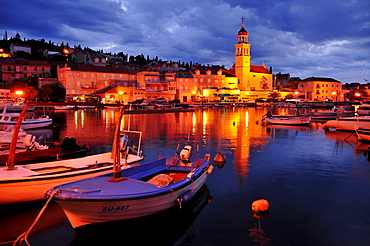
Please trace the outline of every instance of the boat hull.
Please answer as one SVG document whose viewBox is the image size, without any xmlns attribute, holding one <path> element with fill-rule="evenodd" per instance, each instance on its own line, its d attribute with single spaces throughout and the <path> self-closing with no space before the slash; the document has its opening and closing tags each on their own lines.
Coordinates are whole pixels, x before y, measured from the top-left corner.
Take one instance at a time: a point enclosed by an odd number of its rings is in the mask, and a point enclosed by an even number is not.
<svg viewBox="0 0 370 246">
<path fill-rule="evenodd" d="M 162 187 L 138 180 L 129 178 L 139 175 L 139 173 L 134 173 L 134 168 L 144 168 L 147 164 L 127 169 L 122 171 L 122 175 L 129 179 L 118 182 L 107 182 L 107 176 L 96 177 L 92 180 L 87 180 L 61 186 L 48 191 L 48 196 L 52 196 L 53 192 L 57 192 L 54 199 L 63 209 L 73 228 L 75 228 L 90 224 L 108 222 L 142 217 L 160 212 L 175 206 L 179 206 L 181 200 L 185 200 L 187 196 L 191 196 L 197 192 L 204 184 L 210 172 L 211 166 L 209 161 L 205 161 L 192 176 L 188 176 L 181 180 L 172 184 Z M 154 162 L 165 162 L 167 158 L 163 158 Z M 161 170 L 160 166 L 154 168 L 150 166 L 153 170 Z M 146 168 L 140 171 L 147 172 Z M 104 185 L 98 185 L 101 181 Z M 118 192 L 110 192 L 113 190 Z"/>
<path fill-rule="evenodd" d="M 16 203 L 21 202 L 25 202 L 43 199 L 45 198 L 45 192 L 51 188 L 58 185 L 83 179 L 94 177 L 100 175 L 112 173 L 112 165 L 113 161 L 110 157 L 111 153 L 104 153 L 102 154 L 94 155 L 76 159 L 58 161 L 27 165 L 16 165 L 14 170 L 6 170 L 7 166 L 0 167 L 0 204 Z M 131 164 L 142 160 L 142 158 L 132 156 L 127 163 Z"/>
<path fill-rule="evenodd" d="M 286 117 L 288 118 L 266 118 L 265 121 L 268 124 L 285 125 L 303 125 L 308 126 L 310 122 L 310 118 L 305 117 L 307 118 L 302 117 L 296 118 Z"/>
<path fill-rule="evenodd" d="M 52 123 L 52 119 L 47 119 L 43 120 L 24 120 L 22 121 L 21 126 L 22 129 L 30 129 L 47 127 L 51 125 Z M 14 126 L 16 125 L 16 121 L 12 122 L 0 122 L 0 125 L 5 126 Z"/>
<path fill-rule="evenodd" d="M 362 128 L 356 130 L 356 132 L 357 136 L 359 141 L 366 142 L 370 142 L 370 129 L 360 129 Z"/>
<path fill-rule="evenodd" d="M 354 131 L 358 128 L 370 129 L 370 116 L 362 116 L 358 117 L 349 117 L 339 118 L 335 120 L 330 120 L 325 123 L 324 128 L 333 128 L 337 130 L 350 131 Z"/>
</svg>

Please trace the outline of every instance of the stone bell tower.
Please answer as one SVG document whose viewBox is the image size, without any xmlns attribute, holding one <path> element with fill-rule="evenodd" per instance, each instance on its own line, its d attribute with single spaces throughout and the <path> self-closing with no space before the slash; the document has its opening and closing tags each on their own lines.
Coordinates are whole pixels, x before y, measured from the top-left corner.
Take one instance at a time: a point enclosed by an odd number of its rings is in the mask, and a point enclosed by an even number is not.
<svg viewBox="0 0 370 246">
<path fill-rule="evenodd" d="M 242 18 L 242 24 L 241 28 L 238 33 L 238 42 L 235 46 L 235 74 L 239 81 L 239 88 L 242 90 L 246 90 L 249 85 L 248 85 L 250 74 L 250 62 L 251 58 L 250 53 L 250 48 L 251 44 L 248 43 L 248 33 L 245 29 L 244 24 L 244 18 Z"/>
</svg>

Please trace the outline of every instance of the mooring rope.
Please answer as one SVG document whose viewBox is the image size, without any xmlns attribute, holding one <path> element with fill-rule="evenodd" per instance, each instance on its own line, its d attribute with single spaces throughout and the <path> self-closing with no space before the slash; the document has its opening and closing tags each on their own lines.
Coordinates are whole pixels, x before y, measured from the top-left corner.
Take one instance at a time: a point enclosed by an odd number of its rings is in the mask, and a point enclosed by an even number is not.
<svg viewBox="0 0 370 246">
<path fill-rule="evenodd" d="M 46 203 L 41 210 L 35 220 L 27 231 L 20 235 L 16 240 L 12 246 L 21 245 L 23 241 L 29 246 L 30 246 L 30 244 L 27 239 L 29 234 L 40 218 L 46 209 L 48 205 L 52 199 L 59 191 L 59 189 L 56 189 L 48 199 Z"/>
</svg>

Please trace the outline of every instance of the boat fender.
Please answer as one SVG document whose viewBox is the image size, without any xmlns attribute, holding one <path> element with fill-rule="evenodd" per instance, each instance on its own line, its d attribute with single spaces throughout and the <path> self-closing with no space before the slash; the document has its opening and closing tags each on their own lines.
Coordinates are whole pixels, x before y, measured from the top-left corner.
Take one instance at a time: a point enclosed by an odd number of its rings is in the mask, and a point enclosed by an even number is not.
<svg viewBox="0 0 370 246">
<path fill-rule="evenodd" d="M 188 191 L 178 197 L 177 200 L 179 202 L 180 206 L 181 209 L 185 203 L 186 204 L 190 202 L 194 197 L 195 196 L 195 192 L 191 190 Z"/>
</svg>

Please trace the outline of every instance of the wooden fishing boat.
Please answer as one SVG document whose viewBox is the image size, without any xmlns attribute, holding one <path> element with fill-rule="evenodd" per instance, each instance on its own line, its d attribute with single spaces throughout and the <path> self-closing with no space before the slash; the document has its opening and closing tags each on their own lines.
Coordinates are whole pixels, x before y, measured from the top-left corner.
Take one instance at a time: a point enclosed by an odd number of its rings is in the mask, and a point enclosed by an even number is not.
<svg viewBox="0 0 370 246">
<path fill-rule="evenodd" d="M 338 112 L 328 111 L 314 111 L 311 116 L 310 115 L 312 121 L 325 121 L 330 120 L 337 119 L 339 116 Z"/>
<path fill-rule="evenodd" d="M 70 159 L 79 158 L 87 156 L 89 149 L 89 147 L 85 145 L 80 146 L 76 144 L 76 140 L 72 137 L 65 137 L 60 146 L 56 147 L 50 148 L 46 145 L 41 145 L 33 140 L 32 140 L 27 143 L 27 141 L 23 142 L 24 148 L 16 152 L 14 157 L 14 161 L 15 165 L 48 162 L 62 160 Z M 9 156 L 9 151 L 6 149 L 0 151 L 0 166 L 5 166 L 8 160 Z"/>
<path fill-rule="evenodd" d="M 303 126 L 304 125 L 308 126 L 310 123 L 310 118 L 308 117 L 271 117 L 269 118 L 265 118 L 264 121 L 265 122 L 268 124 L 285 125 L 295 125 L 295 126 L 299 125 Z"/>
<path fill-rule="evenodd" d="M 184 141 L 179 141 L 175 156 L 171 157 L 163 158 L 119 171 L 113 174 L 102 175 L 92 178 L 56 186 L 47 192 L 47 196 L 50 197 L 59 204 L 64 211 L 70 222 L 73 228 L 91 224 L 136 218 L 160 212 L 175 206 L 179 206 L 192 198 L 198 190 L 202 187 L 213 168 L 208 155 L 203 159 L 199 159 L 199 144 L 195 141 Z M 190 160 L 194 147 L 196 151 L 196 157 L 194 161 Z M 180 153 L 178 152 L 179 146 L 185 144 Z"/>
</svg>

